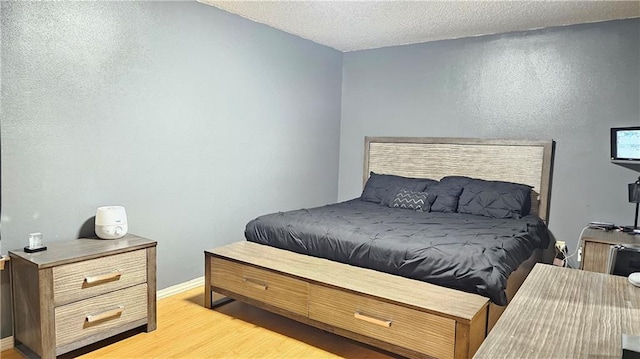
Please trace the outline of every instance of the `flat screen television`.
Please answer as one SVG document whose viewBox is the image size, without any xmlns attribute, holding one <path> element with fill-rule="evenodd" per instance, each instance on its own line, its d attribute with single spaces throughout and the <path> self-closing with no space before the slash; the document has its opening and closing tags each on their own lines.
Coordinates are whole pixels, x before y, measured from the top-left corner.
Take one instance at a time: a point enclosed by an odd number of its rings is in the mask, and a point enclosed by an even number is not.
<svg viewBox="0 0 640 359">
<path fill-rule="evenodd" d="M 635 127 L 627 127 L 611 128 L 611 161 L 638 161 L 640 164 L 640 126 Z"/>
</svg>

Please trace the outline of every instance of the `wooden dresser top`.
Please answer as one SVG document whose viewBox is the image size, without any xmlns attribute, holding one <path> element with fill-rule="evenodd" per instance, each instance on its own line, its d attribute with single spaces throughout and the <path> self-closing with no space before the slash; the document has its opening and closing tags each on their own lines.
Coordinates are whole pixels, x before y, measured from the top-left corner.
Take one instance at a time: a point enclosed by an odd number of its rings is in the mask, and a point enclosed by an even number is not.
<svg viewBox="0 0 640 359">
<path fill-rule="evenodd" d="M 607 231 L 596 229 L 590 229 L 585 230 L 582 236 L 582 239 L 587 240 L 594 242 L 604 243 L 609 244 L 640 244 L 640 235 L 636 235 L 613 230 Z"/>
<path fill-rule="evenodd" d="M 116 254 L 149 247 L 156 246 L 155 241 L 131 234 L 127 234 L 123 238 L 111 240 L 94 239 L 84 238 L 72 240 L 49 242 L 44 243 L 47 248 L 44 252 L 27 253 L 22 249 L 9 251 L 9 255 L 13 257 L 18 257 L 28 261 L 34 264 L 41 269 L 105 256 L 106 255 Z"/>
<path fill-rule="evenodd" d="M 622 334 L 640 335 L 640 288 L 632 286 L 625 277 L 558 267 L 537 263 L 474 357 L 475 358 L 606 358 L 620 358 L 622 354 L 621 345 Z"/>
</svg>

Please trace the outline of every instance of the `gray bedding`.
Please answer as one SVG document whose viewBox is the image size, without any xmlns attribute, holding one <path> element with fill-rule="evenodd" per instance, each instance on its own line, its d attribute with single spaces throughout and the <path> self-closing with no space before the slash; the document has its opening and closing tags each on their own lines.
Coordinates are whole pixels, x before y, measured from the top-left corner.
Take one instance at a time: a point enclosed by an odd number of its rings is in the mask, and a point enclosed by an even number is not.
<svg viewBox="0 0 640 359">
<path fill-rule="evenodd" d="M 415 279 L 484 296 L 499 305 L 505 305 L 507 301 L 505 290 L 508 276 L 538 248 L 547 248 L 549 241 L 546 225 L 536 216 L 526 216 L 520 219 L 499 219 L 462 213 L 420 212 L 405 209 L 391 208 L 370 202 L 355 199 L 348 201 L 315 208 L 275 213 L 261 216 L 247 224 L 245 234 L 247 240 L 308 255 L 319 257 Z"/>
</svg>

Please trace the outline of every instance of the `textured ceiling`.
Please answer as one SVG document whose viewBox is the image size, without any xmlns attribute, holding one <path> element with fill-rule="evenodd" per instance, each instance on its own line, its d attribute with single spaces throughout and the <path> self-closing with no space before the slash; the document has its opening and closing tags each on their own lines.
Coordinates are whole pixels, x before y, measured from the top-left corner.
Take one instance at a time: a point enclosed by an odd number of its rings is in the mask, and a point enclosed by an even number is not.
<svg viewBox="0 0 640 359">
<path fill-rule="evenodd" d="M 583 23 L 629 18 L 640 17 L 640 1 L 239 1 L 199 0 L 205 3 L 252 20 L 345 52 L 358 50 L 439 40 Z"/>
</svg>

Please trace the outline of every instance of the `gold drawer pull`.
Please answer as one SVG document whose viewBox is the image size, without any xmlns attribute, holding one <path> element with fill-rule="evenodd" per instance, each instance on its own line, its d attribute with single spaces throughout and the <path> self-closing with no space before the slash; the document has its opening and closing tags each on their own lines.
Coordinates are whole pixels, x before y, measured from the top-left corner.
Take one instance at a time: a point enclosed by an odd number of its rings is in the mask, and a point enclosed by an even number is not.
<svg viewBox="0 0 640 359">
<path fill-rule="evenodd" d="M 87 315 L 85 319 L 87 323 L 92 323 L 114 318 L 119 317 L 122 313 L 124 309 L 124 308 L 123 304 L 117 307 L 117 308 L 102 312 L 97 314 Z"/>
<path fill-rule="evenodd" d="M 98 275 L 94 276 L 89 276 L 85 277 L 84 282 L 88 285 L 96 284 L 99 283 L 103 282 L 119 280 L 122 274 L 120 270 L 112 272 Z"/>
<path fill-rule="evenodd" d="M 391 326 L 392 322 L 392 320 L 390 320 L 380 319 L 365 315 L 357 311 L 355 312 L 354 313 L 354 318 L 357 319 L 362 320 L 366 322 L 382 326 L 387 328 Z"/>
<path fill-rule="evenodd" d="M 243 277 L 243 281 L 250 286 L 251 286 L 255 288 L 263 290 L 267 290 L 269 288 L 268 287 L 267 283 L 254 279 L 246 277 Z"/>
</svg>

